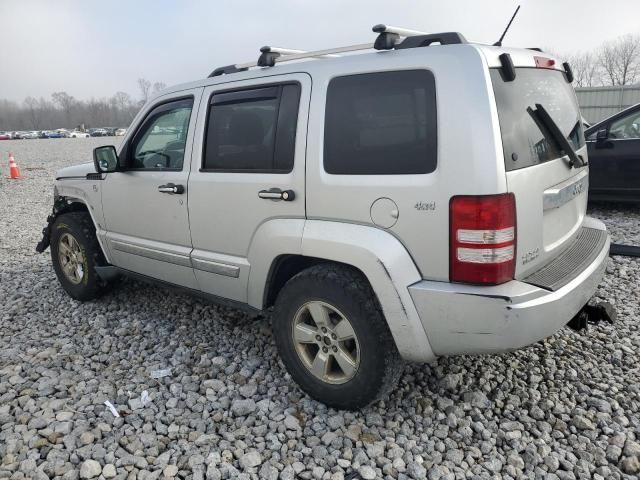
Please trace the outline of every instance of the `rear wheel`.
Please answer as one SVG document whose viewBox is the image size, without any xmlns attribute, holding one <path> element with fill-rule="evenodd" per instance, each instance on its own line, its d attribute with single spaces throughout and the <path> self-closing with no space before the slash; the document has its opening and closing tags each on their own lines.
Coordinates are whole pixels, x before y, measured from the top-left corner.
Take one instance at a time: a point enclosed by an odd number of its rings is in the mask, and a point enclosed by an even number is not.
<svg viewBox="0 0 640 480">
<path fill-rule="evenodd" d="M 58 279 L 62 287 L 72 298 L 82 301 L 94 299 L 101 295 L 107 285 L 97 274 L 95 267 L 107 264 L 96 236 L 94 226 L 88 213 L 82 212 L 70 212 L 57 217 L 52 227 L 51 238 L 51 253 L 53 266 Z"/>
<path fill-rule="evenodd" d="M 330 406 L 343 409 L 358 409 L 383 397 L 395 386 L 401 372 L 402 362 L 374 293 L 362 274 L 346 266 L 327 264 L 312 267 L 296 275 L 283 287 L 276 301 L 273 318 L 273 331 L 282 360 L 289 372 L 302 389 L 314 398 Z"/>
</svg>

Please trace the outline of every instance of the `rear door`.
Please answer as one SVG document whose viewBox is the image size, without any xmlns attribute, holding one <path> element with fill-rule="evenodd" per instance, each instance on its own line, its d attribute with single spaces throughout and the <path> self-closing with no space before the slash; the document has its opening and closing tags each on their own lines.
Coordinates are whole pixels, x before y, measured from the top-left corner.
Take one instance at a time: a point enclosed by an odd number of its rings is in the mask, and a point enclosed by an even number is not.
<svg viewBox="0 0 640 480">
<path fill-rule="evenodd" d="M 500 68 L 492 68 L 490 72 L 495 95 L 502 138 L 508 192 L 515 193 L 517 213 L 517 249 L 516 278 L 522 278 L 537 270 L 557 256 L 574 241 L 578 234 L 586 212 L 588 184 L 588 167 L 569 166 L 569 157 L 555 142 L 549 130 L 534 116 L 538 105 L 542 105 L 575 151 L 586 161 L 587 156 L 581 119 L 574 91 L 563 72 L 557 70 L 532 66 L 516 68 L 515 80 L 506 81 Z"/>
<path fill-rule="evenodd" d="M 247 302 L 247 285 L 250 266 L 248 259 L 249 249 L 257 229 L 273 219 L 292 218 L 305 218 L 305 163 L 306 131 L 311 83 L 311 78 L 306 74 L 288 74 L 213 86 L 204 89 L 198 122 L 200 126 L 195 140 L 192 173 L 189 180 L 189 214 L 193 247 L 191 259 L 200 290 L 214 295 L 241 302 Z"/>
<path fill-rule="evenodd" d="M 640 191 L 640 109 L 635 109 L 600 126 L 588 136 L 587 143 L 589 149 L 590 167 L 592 181 L 591 190 L 594 194 L 637 195 Z M 597 131 L 606 130 L 608 135 L 607 139 L 597 140 Z"/>
</svg>

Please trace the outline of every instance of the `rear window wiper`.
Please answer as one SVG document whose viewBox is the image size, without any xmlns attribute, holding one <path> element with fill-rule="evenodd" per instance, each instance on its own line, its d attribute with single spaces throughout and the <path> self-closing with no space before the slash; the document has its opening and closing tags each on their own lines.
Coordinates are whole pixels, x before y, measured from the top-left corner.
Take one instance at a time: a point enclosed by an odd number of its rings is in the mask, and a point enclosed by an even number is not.
<svg viewBox="0 0 640 480">
<path fill-rule="evenodd" d="M 576 166 L 581 167 L 586 166 L 586 162 L 574 150 L 566 137 L 562 133 L 559 127 L 544 107 L 540 103 L 535 103 L 535 110 L 528 106 L 527 111 L 532 117 L 545 137 L 549 136 L 559 149 L 565 153 L 569 158 L 569 166 L 572 168 Z"/>
</svg>

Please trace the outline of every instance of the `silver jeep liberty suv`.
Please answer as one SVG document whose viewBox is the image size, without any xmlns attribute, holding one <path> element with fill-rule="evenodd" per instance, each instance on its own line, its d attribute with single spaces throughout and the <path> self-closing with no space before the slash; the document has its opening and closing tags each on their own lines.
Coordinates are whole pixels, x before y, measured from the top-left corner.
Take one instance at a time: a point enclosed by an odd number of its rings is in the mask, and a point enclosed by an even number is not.
<svg viewBox="0 0 640 480">
<path fill-rule="evenodd" d="M 170 88 L 148 102 L 137 115 L 118 149 L 108 146 L 96 148 L 93 163 L 61 169 L 55 181 L 55 204 L 38 251 L 51 247 L 52 261 L 60 283 L 71 297 L 84 301 L 100 295 L 114 275 L 122 273 L 179 287 L 255 314 L 272 308 L 273 335 L 285 366 L 302 389 L 315 398 L 337 408 L 357 409 L 385 395 L 395 384 L 404 361 L 429 362 L 442 355 L 501 352 L 535 343 L 580 317 L 602 278 L 608 257 L 609 237 L 602 223 L 587 216 L 588 164 L 580 114 L 573 89 L 570 65 L 540 51 L 469 43 L 458 33 L 429 34 L 378 25 L 376 43 L 309 52 L 263 47 L 258 62 L 217 68 L 208 78 Z"/>
</svg>

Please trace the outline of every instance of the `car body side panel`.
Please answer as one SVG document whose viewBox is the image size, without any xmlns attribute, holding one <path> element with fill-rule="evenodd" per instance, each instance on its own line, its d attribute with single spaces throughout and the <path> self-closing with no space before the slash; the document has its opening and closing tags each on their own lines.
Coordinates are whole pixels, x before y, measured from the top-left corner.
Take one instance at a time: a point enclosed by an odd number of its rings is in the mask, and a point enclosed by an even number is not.
<svg viewBox="0 0 640 480">
<path fill-rule="evenodd" d="M 81 203 L 85 205 L 91 217 L 96 229 L 97 238 L 101 246 L 107 262 L 110 262 L 110 252 L 104 236 L 106 232 L 104 227 L 105 225 L 102 209 L 101 190 L 101 181 L 97 180 L 89 180 L 85 178 L 60 178 L 55 182 L 56 195 L 67 198 L 67 201 Z"/>
<path fill-rule="evenodd" d="M 247 303 L 253 307 L 260 309 L 264 308 L 267 281 L 273 264 L 280 255 L 302 255 L 302 238 L 306 219 L 284 218 L 270 220 L 260 225 L 251 240 L 248 255 L 248 260 L 251 265 L 247 290 Z"/>
<path fill-rule="evenodd" d="M 307 218 L 313 219 L 373 225 L 371 210 L 375 201 L 382 198 L 391 199 L 397 206 L 397 222 L 387 230 L 401 242 L 410 253 L 423 278 L 448 282 L 449 274 L 449 202 L 453 195 L 477 195 L 503 193 L 507 189 L 497 117 L 485 58 L 474 45 L 452 45 L 434 48 L 421 48 L 410 51 L 391 51 L 377 54 L 375 64 L 370 58 L 354 56 L 348 63 L 340 63 L 324 69 L 319 66 L 314 74 L 314 89 L 312 94 L 308 144 L 307 157 Z M 431 70 L 435 76 L 437 120 L 437 132 L 428 132 L 437 136 L 437 165 L 435 171 L 426 174 L 366 175 L 329 175 L 324 168 L 324 142 L 325 100 L 330 81 L 338 76 L 389 71 L 416 70 Z"/>
<path fill-rule="evenodd" d="M 401 356 L 407 361 L 426 362 L 432 361 L 435 357 L 428 339 L 408 290 L 408 286 L 421 280 L 421 276 L 413 261 L 405 248 L 393 235 L 380 229 L 368 226 L 316 220 L 307 220 L 304 230 L 301 252 L 305 256 L 318 257 L 355 266 L 367 277 L 380 303 L 388 325 Z"/>
</svg>

